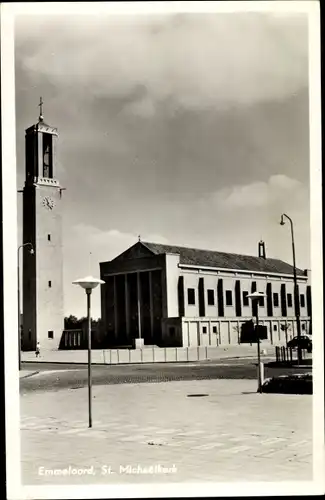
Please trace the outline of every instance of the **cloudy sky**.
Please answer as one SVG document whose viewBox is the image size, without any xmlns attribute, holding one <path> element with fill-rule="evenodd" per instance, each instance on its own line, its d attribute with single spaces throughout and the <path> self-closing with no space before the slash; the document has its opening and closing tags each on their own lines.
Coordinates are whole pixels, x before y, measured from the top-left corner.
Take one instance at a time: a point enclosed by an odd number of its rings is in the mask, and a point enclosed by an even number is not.
<svg viewBox="0 0 325 500">
<path fill-rule="evenodd" d="M 65 314 L 84 315 L 85 299 L 82 293 L 71 284 L 72 280 L 90 273 L 99 276 L 99 262 L 111 259 L 136 242 L 139 234 L 143 240 L 255 255 L 259 239 L 265 240 L 268 256 L 292 261 L 289 226 L 279 226 L 281 212 L 287 212 L 295 221 L 297 264 L 304 269 L 310 267 L 309 229 L 308 29 L 306 15 L 251 13 L 181 14 L 176 15 L 39 16 L 17 17 L 15 30 L 16 56 L 16 106 L 18 186 L 22 188 L 24 180 L 24 129 L 37 121 L 39 96 L 44 97 L 44 120 L 59 129 L 57 177 L 66 189 L 64 193 L 64 258 Z M 100 316 L 99 294 L 95 291 L 93 316 Z M 20 239 L 21 223 L 21 202 L 18 197 L 18 230 Z"/>
</svg>

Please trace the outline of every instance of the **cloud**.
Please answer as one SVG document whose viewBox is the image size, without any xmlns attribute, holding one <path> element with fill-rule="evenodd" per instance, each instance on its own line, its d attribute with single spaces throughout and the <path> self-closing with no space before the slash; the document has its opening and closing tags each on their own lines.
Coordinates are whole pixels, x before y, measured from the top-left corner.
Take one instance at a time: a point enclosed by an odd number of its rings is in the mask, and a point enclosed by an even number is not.
<svg viewBox="0 0 325 500">
<path fill-rule="evenodd" d="M 299 181 L 282 174 L 270 176 L 267 182 L 254 182 L 250 184 L 225 188 L 216 192 L 213 196 L 214 202 L 221 208 L 228 210 L 238 209 L 243 210 L 248 210 L 256 208 L 269 208 L 276 203 L 280 207 L 284 202 L 288 202 L 292 203 L 297 198 L 306 196 L 306 187 Z"/>
<path fill-rule="evenodd" d="M 127 108 L 127 112 L 133 114 L 133 115 L 138 116 L 145 118 L 151 118 L 154 116 L 156 109 L 153 101 L 148 95 L 140 100 L 134 102 L 130 104 Z"/>
<path fill-rule="evenodd" d="M 103 18 L 87 16 L 61 17 L 18 18 L 16 36 L 17 54 L 27 72 L 40 77 L 45 74 L 54 86 L 64 86 L 65 92 L 72 95 L 81 94 L 87 99 L 89 87 L 96 96 L 124 97 L 133 93 L 141 85 L 149 97 L 143 104 L 142 109 L 150 110 L 152 105 L 172 99 L 179 105 L 191 108 L 211 106 L 226 107 L 233 103 L 248 104 L 271 98 L 282 98 L 307 85 L 308 68 L 307 39 L 307 17 L 296 15 L 278 17 L 271 14 L 236 13 L 232 14 L 193 14 L 154 16 L 108 16 Z M 143 96 L 134 96 L 134 101 L 143 101 Z M 133 110 L 133 105 L 130 101 L 127 105 Z"/>
</svg>

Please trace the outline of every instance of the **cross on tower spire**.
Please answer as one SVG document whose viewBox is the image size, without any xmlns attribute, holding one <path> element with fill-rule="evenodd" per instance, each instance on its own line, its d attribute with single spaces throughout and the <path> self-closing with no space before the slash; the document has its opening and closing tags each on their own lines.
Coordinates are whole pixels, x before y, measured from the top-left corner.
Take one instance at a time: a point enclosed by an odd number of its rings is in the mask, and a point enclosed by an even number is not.
<svg viewBox="0 0 325 500">
<path fill-rule="evenodd" d="M 39 120 L 42 121 L 43 121 L 43 109 L 42 107 L 44 103 L 43 102 L 42 97 L 40 97 L 40 102 L 38 106 L 40 107 L 40 111 Z"/>
</svg>

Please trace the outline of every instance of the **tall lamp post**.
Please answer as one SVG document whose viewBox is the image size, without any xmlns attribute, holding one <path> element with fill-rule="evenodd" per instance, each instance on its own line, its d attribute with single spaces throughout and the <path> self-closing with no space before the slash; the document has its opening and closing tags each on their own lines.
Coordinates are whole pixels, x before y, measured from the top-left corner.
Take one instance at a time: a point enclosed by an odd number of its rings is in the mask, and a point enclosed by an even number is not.
<svg viewBox="0 0 325 500">
<path fill-rule="evenodd" d="M 298 363 L 302 363 L 302 356 L 300 340 L 301 334 L 300 314 L 299 307 L 299 297 L 297 279 L 296 263 L 295 248 L 294 234 L 293 223 L 292 219 L 286 214 L 281 214 L 280 226 L 285 224 L 284 218 L 288 219 L 290 223 L 291 231 L 292 246 L 293 260 L 293 267 L 294 289 L 294 295 L 295 313 L 297 326 L 298 348 L 297 347 L 298 355 Z"/>
<path fill-rule="evenodd" d="M 19 369 L 20 372 L 21 368 L 21 318 L 20 291 L 20 250 L 24 247 L 29 247 L 29 252 L 30 254 L 34 254 L 34 249 L 32 243 L 28 242 L 19 246 L 17 252 L 17 278 L 18 284 L 17 288 L 18 294 L 18 351 Z"/>
<path fill-rule="evenodd" d="M 263 377 L 264 366 L 261 360 L 260 344 L 259 331 L 259 326 L 258 307 L 261 298 L 265 298 L 266 296 L 267 295 L 262 292 L 258 292 L 256 291 L 252 293 L 247 295 L 248 298 L 252 300 L 252 302 L 256 304 L 255 310 L 256 314 L 256 324 L 255 328 L 257 345 L 258 368 L 258 392 L 262 394 Z"/>
<path fill-rule="evenodd" d="M 76 280 L 72 283 L 82 287 L 86 291 L 87 299 L 87 313 L 88 335 L 88 406 L 89 428 L 93 427 L 92 426 L 92 381 L 91 358 L 91 297 L 92 289 L 96 288 L 100 284 L 104 284 L 104 281 L 90 276 Z"/>
</svg>

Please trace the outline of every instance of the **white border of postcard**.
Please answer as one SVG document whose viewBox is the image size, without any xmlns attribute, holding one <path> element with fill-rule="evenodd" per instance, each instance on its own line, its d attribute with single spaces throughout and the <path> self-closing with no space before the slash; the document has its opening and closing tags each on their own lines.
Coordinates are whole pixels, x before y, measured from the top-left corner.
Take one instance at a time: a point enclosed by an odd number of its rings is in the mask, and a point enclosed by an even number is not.
<svg viewBox="0 0 325 500">
<path fill-rule="evenodd" d="M 1 68 L 2 82 L 1 107 L 3 155 L 2 159 L 3 185 L 3 222 L 4 242 L 3 255 L 4 277 L 5 384 L 6 396 L 6 443 L 7 465 L 7 495 L 10 500 L 41 498 L 126 498 L 159 497 L 246 496 L 319 494 L 324 492 L 324 444 L 323 325 L 323 317 L 321 205 L 321 142 L 320 51 L 320 10 L 318 1 L 301 1 L 201 2 L 174 2 L 67 3 L 44 3 L 30 2 L 1 5 Z M 17 273 L 16 260 L 17 238 L 15 109 L 14 44 L 14 17 L 19 14 L 90 14 L 96 10 L 97 14 L 109 12 L 113 14 L 185 12 L 280 12 L 300 12 L 308 14 L 309 24 L 310 129 L 311 243 L 313 326 L 319 333 L 318 346 L 313 352 L 314 362 L 313 377 L 314 383 L 313 412 L 314 480 L 309 482 L 253 483 L 148 484 L 144 485 L 39 486 L 22 486 L 20 472 L 20 449 L 18 351 L 18 338 L 11 333 L 17 331 Z"/>
</svg>

